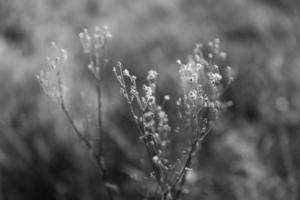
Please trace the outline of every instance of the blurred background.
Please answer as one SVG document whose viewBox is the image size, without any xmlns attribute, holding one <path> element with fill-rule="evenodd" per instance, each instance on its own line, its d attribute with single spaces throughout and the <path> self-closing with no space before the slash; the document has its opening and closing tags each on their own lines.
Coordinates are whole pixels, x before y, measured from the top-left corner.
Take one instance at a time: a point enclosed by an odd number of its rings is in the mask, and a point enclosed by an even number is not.
<svg viewBox="0 0 300 200">
<path fill-rule="evenodd" d="M 221 48 L 228 53 L 228 65 L 232 66 L 235 78 L 234 82 L 222 97 L 224 101 L 232 101 L 234 105 L 224 112 L 217 126 L 207 138 L 201 151 L 197 155 L 195 173 L 187 183 L 188 189 L 185 195 L 189 199 L 222 200 L 299 200 L 300 139 L 300 2 L 296 0 L 191 0 L 187 1 L 173 0 L 130 0 L 126 1 L 108 0 L 0 0 L 0 199 L 16 200 L 27 199 L 53 199 L 80 200 L 105 199 L 105 193 L 101 179 L 88 155 L 88 152 L 73 132 L 65 117 L 58 107 L 45 95 L 35 77 L 38 72 L 47 67 L 45 57 L 52 54 L 50 42 L 54 41 L 69 51 L 70 57 L 65 67 L 64 78 L 68 86 L 67 100 L 69 109 L 76 122 L 89 133 L 95 130 L 94 109 L 96 97 L 91 74 L 87 68 L 88 58 L 83 54 L 77 34 L 84 28 L 92 29 L 96 25 L 109 27 L 113 36 L 108 46 L 108 57 L 110 61 L 105 70 L 103 112 L 106 137 L 105 142 L 105 154 L 108 164 L 110 181 L 118 184 L 123 199 L 143 199 L 138 190 L 140 184 L 131 179 L 130 172 L 142 168 L 144 147 L 138 139 L 127 105 L 119 93 L 119 89 L 111 69 L 119 60 L 138 77 L 138 84 L 142 84 L 149 69 L 156 69 L 159 74 L 159 95 L 170 94 L 171 100 L 166 107 L 170 115 L 170 124 L 176 124 L 175 101 L 180 93 L 177 59 L 186 60 L 186 56 L 191 53 L 195 43 L 200 42 L 205 43 L 217 37 L 221 39 Z M 87 128 L 84 122 L 87 118 L 90 124 Z"/>
</svg>

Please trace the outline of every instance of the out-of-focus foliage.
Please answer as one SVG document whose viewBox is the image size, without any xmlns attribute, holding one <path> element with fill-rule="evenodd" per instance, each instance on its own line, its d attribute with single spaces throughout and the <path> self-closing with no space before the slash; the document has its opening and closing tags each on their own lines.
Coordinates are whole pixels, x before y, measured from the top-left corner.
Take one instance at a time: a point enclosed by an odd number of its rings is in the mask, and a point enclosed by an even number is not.
<svg viewBox="0 0 300 200">
<path fill-rule="evenodd" d="M 206 42 L 216 37 L 220 38 L 225 49 L 229 56 L 229 62 L 235 73 L 235 80 L 223 97 L 226 100 L 233 100 L 233 105 L 223 115 L 218 125 L 208 137 L 197 157 L 196 167 L 187 184 L 188 194 L 195 199 L 217 200 L 234 199 L 252 200 L 257 199 L 298 199 L 299 185 L 300 150 L 299 146 L 300 114 L 300 16 L 300 3 L 296 0 L 202 0 L 181 1 L 177 0 L 132 0 L 128 1 L 106 0 L 0 0 L 0 171 L 0 199 L 100 199 L 104 192 L 101 181 L 85 149 L 74 135 L 66 120 L 57 107 L 45 95 L 35 79 L 35 74 L 46 65 L 45 57 L 51 54 L 50 42 L 54 41 L 72 53 L 66 67 L 65 78 L 69 88 L 67 98 L 72 114 L 80 125 L 84 128 L 84 121 L 88 115 L 93 119 L 94 114 L 95 96 L 90 74 L 86 66 L 87 60 L 81 52 L 78 34 L 84 27 L 90 28 L 96 25 L 106 25 L 110 27 L 113 37 L 108 49 L 110 62 L 105 72 L 104 89 L 104 112 L 105 130 L 108 134 L 105 143 L 105 155 L 107 159 L 110 179 L 119 185 L 125 199 L 141 199 L 134 182 L 127 173 L 139 171 L 141 155 L 145 150 L 138 140 L 128 109 L 121 99 L 117 85 L 112 75 L 112 67 L 119 60 L 141 77 L 145 77 L 147 71 L 152 67 L 159 72 L 158 83 L 161 100 L 166 93 L 174 100 L 181 92 L 176 59 L 184 60 L 196 42 Z M 176 116 L 172 111 L 175 107 L 175 102 L 167 105 L 171 123 L 176 124 Z M 90 126 L 91 132 L 96 128 Z"/>
</svg>

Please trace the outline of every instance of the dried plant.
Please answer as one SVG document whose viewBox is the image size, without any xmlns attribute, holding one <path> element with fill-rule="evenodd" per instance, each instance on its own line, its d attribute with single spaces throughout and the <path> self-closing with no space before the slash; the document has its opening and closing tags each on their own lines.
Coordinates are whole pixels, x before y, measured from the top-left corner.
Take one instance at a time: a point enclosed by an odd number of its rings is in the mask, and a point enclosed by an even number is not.
<svg viewBox="0 0 300 200">
<path fill-rule="evenodd" d="M 103 139 L 102 110 L 102 83 L 103 69 L 105 68 L 108 61 L 106 57 L 106 48 L 107 42 L 111 35 L 106 26 L 103 28 L 96 27 L 94 32 L 90 33 L 87 29 L 80 33 L 79 36 L 84 52 L 89 55 L 89 61 L 88 68 L 94 76 L 96 84 L 97 101 L 98 125 L 98 139 L 99 143 L 95 144 L 84 136 L 83 132 L 78 128 L 67 107 L 64 99 L 64 95 L 66 88 L 62 78 L 62 69 L 66 60 L 68 59 L 67 51 L 58 47 L 53 41 L 52 45 L 58 55 L 53 58 L 47 57 L 48 69 L 40 72 L 37 78 L 45 92 L 54 102 L 58 103 L 68 120 L 73 130 L 89 150 L 101 174 L 103 182 L 107 192 L 109 199 L 113 200 L 113 194 L 118 190 L 117 186 L 108 181 L 106 165 L 106 161 L 103 155 Z M 48 77 L 54 74 L 56 81 L 55 83 L 51 82 Z"/>
<path fill-rule="evenodd" d="M 148 83 L 142 87 L 141 93 L 137 88 L 136 77 L 130 73 L 127 69 L 123 69 L 123 65 L 119 62 L 117 66 L 113 71 L 121 87 L 120 91 L 126 100 L 128 104 L 138 130 L 140 139 L 144 142 L 157 184 L 157 188 L 154 192 L 153 196 L 160 196 L 161 199 L 174 200 L 178 199 L 181 195 L 186 178 L 186 174 L 191 168 L 193 157 L 199 146 L 206 136 L 214 126 L 222 108 L 220 97 L 231 81 L 230 67 L 218 66 L 217 63 L 226 59 L 226 53 L 220 50 L 220 39 L 216 39 L 208 43 L 209 52 L 205 57 L 202 44 L 197 44 L 192 55 L 185 65 L 179 59 L 177 62 L 179 66 L 179 74 L 182 81 L 183 91 L 183 95 L 177 100 L 178 112 L 180 120 L 184 121 L 185 127 L 181 132 L 187 131 L 191 131 L 193 135 L 189 146 L 187 156 L 174 164 L 169 157 L 172 134 L 171 128 L 168 122 L 168 116 L 163 109 L 165 102 L 171 100 L 167 94 L 164 98 L 164 102 L 160 106 L 157 102 L 155 93 L 157 85 L 157 72 L 153 70 L 149 70 L 147 78 Z"/>
<path fill-rule="evenodd" d="M 187 178 L 187 174 L 192 168 L 192 162 L 195 154 L 204 139 L 214 127 L 223 107 L 220 97 L 232 80 L 230 71 L 230 67 L 218 63 L 223 63 L 226 58 L 226 53 L 220 50 L 220 43 L 219 39 L 209 42 L 207 46 L 208 52 L 204 54 L 204 48 L 202 44 L 197 44 L 192 54 L 188 59 L 186 65 L 178 59 L 179 73 L 182 84 L 182 96 L 176 100 L 179 120 L 184 124 L 183 127 L 170 128 L 168 115 L 164 110 L 164 105 L 170 100 L 170 96 L 165 95 L 162 104 L 159 104 L 156 98 L 157 78 L 159 72 L 152 70 L 148 71 L 147 82 L 140 91 L 137 87 L 136 77 L 123 67 L 120 61 L 113 69 L 114 74 L 120 85 L 120 91 L 129 105 L 130 111 L 136 125 L 140 140 L 144 143 L 153 172 L 148 175 L 148 182 L 154 182 L 155 187 L 147 190 L 144 194 L 145 198 L 156 198 L 166 200 L 177 200 L 181 195 Z M 64 94 L 66 89 L 62 76 L 62 69 L 68 57 L 67 51 L 58 47 L 55 43 L 51 43 L 58 55 L 53 58 L 47 58 L 48 65 L 48 69 L 41 72 L 37 77 L 46 94 L 55 102 L 60 106 L 74 131 L 91 153 L 92 157 L 101 173 L 101 176 L 109 199 L 114 199 L 114 193 L 118 191 L 117 186 L 109 182 L 107 175 L 106 161 L 103 155 L 102 97 L 102 82 L 103 70 L 107 64 L 106 51 L 107 40 L 112 36 L 106 27 L 102 29 L 96 27 L 95 31 L 91 34 L 86 28 L 79 36 L 84 52 L 89 55 L 89 61 L 88 68 L 94 76 L 97 96 L 98 132 L 98 144 L 94 143 L 84 136 L 83 132 L 78 128 L 67 107 L 64 98 Z M 172 141 L 176 137 L 175 132 L 180 132 L 181 134 L 192 135 L 189 139 L 190 143 L 186 150 L 186 154 L 178 156 L 178 160 L 171 159 Z M 54 75 L 56 82 L 51 81 L 50 75 Z"/>
</svg>

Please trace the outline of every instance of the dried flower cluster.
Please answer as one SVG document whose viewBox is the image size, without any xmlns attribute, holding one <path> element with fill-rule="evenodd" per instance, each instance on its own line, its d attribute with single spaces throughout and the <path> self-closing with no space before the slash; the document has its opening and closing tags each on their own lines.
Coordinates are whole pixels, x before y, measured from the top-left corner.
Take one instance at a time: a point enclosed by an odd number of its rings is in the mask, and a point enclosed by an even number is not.
<svg viewBox="0 0 300 200">
<path fill-rule="evenodd" d="M 158 73 L 153 70 L 149 71 L 147 77 L 148 84 L 142 86 L 142 92 L 139 92 L 136 85 L 136 77 L 130 73 L 127 69 L 123 69 L 122 64 L 118 63 L 118 67 L 113 69 L 115 75 L 121 87 L 121 93 L 127 101 L 138 128 L 140 137 L 144 142 L 153 167 L 154 172 L 158 187 L 156 191 L 161 198 L 171 200 L 178 199 L 185 181 L 187 172 L 191 167 L 193 155 L 196 151 L 199 144 L 210 131 L 219 115 L 221 108 L 220 96 L 231 81 L 230 74 L 230 66 L 225 69 L 220 69 L 216 62 L 226 60 L 226 53 L 220 50 L 220 42 L 218 38 L 208 44 L 209 52 L 205 58 L 203 45 L 197 44 L 192 55 L 185 65 L 179 59 L 177 62 L 179 66 L 179 74 L 181 78 L 183 87 L 183 96 L 176 101 L 179 113 L 179 117 L 185 121 L 186 125 L 193 134 L 188 151 L 187 156 L 181 164 L 181 168 L 176 167 L 177 163 L 171 163 L 168 152 L 172 135 L 168 120 L 168 116 L 161 105 L 157 103 L 155 92 L 157 86 L 156 82 Z M 222 76 L 226 76 L 228 80 L 222 83 Z M 166 95 L 163 101 L 169 101 L 170 97 Z"/>
<path fill-rule="evenodd" d="M 103 155 L 103 141 L 102 118 L 102 84 L 101 84 L 103 73 L 102 73 L 108 61 L 105 54 L 106 44 L 111 35 L 106 26 L 102 29 L 97 26 L 92 34 L 86 28 L 78 35 L 84 52 L 89 55 L 89 61 L 88 68 L 92 73 L 96 80 L 97 98 L 98 128 L 98 144 L 96 144 L 85 137 L 82 131 L 78 128 L 67 107 L 64 100 L 64 92 L 66 87 L 64 86 L 62 76 L 62 69 L 67 58 L 67 51 L 63 49 L 58 48 L 54 41 L 52 44 L 57 54 L 54 58 L 47 57 L 48 69 L 41 71 L 37 78 L 46 94 L 60 106 L 74 131 L 91 153 L 96 165 L 101 173 L 102 179 L 109 199 L 113 200 L 113 193 L 118 192 L 118 187 L 108 181 L 106 165 L 106 161 Z M 54 75 L 56 81 L 53 83 L 50 79 L 50 75 Z"/>
<path fill-rule="evenodd" d="M 173 194 L 173 199 L 179 198 L 186 179 L 187 172 L 191 169 L 192 161 L 193 157 L 196 152 L 198 147 L 214 126 L 219 116 L 222 107 L 222 103 L 220 101 L 220 96 L 229 85 L 231 83 L 232 79 L 229 66 L 220 66 L 216 63 L 226 60 L 226 53 L 220 50 L 220 39 L 216 39 L 208 43 L 208 52 L 206 56 L 204 55 L 203 44 L 197 44 L 186 65 L 179 60 L 177 62 L 179 66 L 179 73 L 182 81 L 183 89 L 183 97 L 179 98 L 176 103 L 178 107 L 179 118 L 185 121 L 186 127 L 188 127 L 193 134 L 193 137 L 189 147 L 186 159 L 182 166 L 183 166 L 173 186 L 175 187 Z M 227 79 L 222 83 L 223 76 Z"/>
<path fill-rule="evenodd" d="M 154 176 L 161 191 L 167 191 L 168 186 L 164 183 L 167 183 L 166 179 L 168 174 L 169 166 L 166 149 L 168 148 L 171 129 L 168 123 L 168 115 L 164 111 L 162 106 L 158 104 L 155 95 L 156 88 L 157 72 L 153 70 L 149 70 L 147 78 L 148 84 L 143 85 L 142 92 L 139 92 L 136 85 L 136 77 L 130 73 L 127 69 L 123 69 L 122 65 L 119 61 L 117 68 L 112 68 L 121 87 L 120 91 L 128 103 L 138 129 L 140 138 L 145 143 L 150 161 L 154 171 Z M 168 101 L 169 97 L 165 95 L 164 101 Z"/>
<path fill-rule="evenodd" d="M 225 69 L 221 69 L 216 63 L 219 61 L 224 61 L 226 58 L 226 53 L 220 50 L 220 43 L 219 39 L 216 39 L 208 43 L 209 52 L 206 60 L 203 54 L 203 44 L 197 44 L 193 52 L 193 56 L 191 56 L 186 64 L 183 64 L 179 59 L 177 62 L 179 66 L 179 72 L 182 82 L 184 94 L 182 98 L 179 98 L 177 102 L 180 118 L 186 119 L 192 126 L 197 128 L 196 133 L 201 132 L 205 133 L 209 125 L 217 119 L 221 108 L 220 96 L 224 90 L 231 82 L 231 78 L 222 83 L 221 83 L 223 76 L 228 77 L 230 76 L 230 68 L 228 65 Z M 220 75 L 222 71 L 224 75 Z"/>
<path fill-rule="evenodd" d="M 208 43 L 208 52 L 204 54 L 205 50 L 202 44 L 197 44 L 188 60 L 186 64 L 179 60 L 177 62 L 179 66 L 179 74 L 182 82 L 183 94 L 176 102 L 178 110 L 179 118 L 184 124 L 184 127 L 171 128 L 168 115 L 164 110 L 164 105 L 170 100 L 170 96 L 165 95 L 161 103 L 158 102 L 156 93 L 158 72 L 153 70 L 148 71 L 147 77 L 147 83 L 142 86 L 141 90 L 137 89 L 136 76 L 132 75 L 129 70 L 124 69 L 120 62 L 113 69 L 114 74 L 120 85 L 120 91 L 128 104 L 139 134 L 139 138 L 145 145 L 150 163 L 153 171 L 149 176 L 149 181 L 155 183 L 155 188 L 145 194 L 145 196 L 158 198 L 164 200 L 177 200 L 182 192 L 188 173 L 192 167 L 192 160 L 197 149 L 205 137 L 213 127 L 220 114 L 222 107 L 220 100 L 220 96 L 222 93 L 231 82 L 230 67 L 226 67 L 218 64 L 223 62 L 226 58 L 226 53 L 220 50 L 220 40 L 216 39 Z M 118 190 L 117 186 L 108 181 L 106 164 L 102 149 L 103 145 L 102 114 L 102 103 L 101 99 L 102 93 L 102 80 L 103 72 L 108 61 L 105 54 L 106 44 L 111 35 L 106 26 L 102 29 L 97 26 L 92 34 L 86 28 L 79 35 L 80 41 L 82 45 L 84 53 L 89 55 L 88 69 L 94 74 L 97 97 L 98 126 L 99 144 L 96 145 L 84 137 L 83 133 L 78 129 L 64 102 L 64 92 L 66 88 L 63 83 L 62 76 L 62 68 L 68 56 L 66 50 L 57 47 L 55 43 L 52 44 L 57 55 L 53 58 L 47 58 L 48 68 L 40 73 L 37 78 L 45 92 L 56 102 L 58 103 L 65 114 L 74 131 L 90 151 L 101 174 L 104 185 L 109 199 L 114 199 L 114 193 Z M 172 149 L 172 140 L 175 132 L 187 133 L 192 133 L 190 140 L 190 144 L 187 148 L 185 154 L 180 156 L 174 161 L 170 156 Z M 49 74 L 53 74 L 55 78 L 55 83 L 49 80 Z"/>
<path fill-rule="evenodd" d="M 48 66 L 49 67 L 45 70 L 41 71 L 36 77 L 43 89 L 46 94 L 55 102 L 60 104 L 63 100 L 63 94 L 66 90 L 66 86 L 63 83 L 61 76 L 62 69 L 64 65 L 68 58 L 68 54 L 66 50 L 58 47 L 55 42 L 51 42 L 53 49 L 54 47 L 55 53 L 56 55 L 52 58 L 48 57 L 46 58 Z M 52 82 L 51 83 L 49 76 L 54 74 L 56 78 L 54 85 Z"/>
<path fill-rule="evenodd" d="M 105 54 L 105 49 L 109 38 L 113 37 L 112 36 L 110 32 L 106 26 L 104 26 L 101 30 L 101 28 L 97 26 L 94 31 L 95 32 L 91 33 L 86 29 L 84 29 L 79 35 L 80 41 L 83 48 L 84 53 L 89 54 L 90 56 L 90 60 L 88 65 L 88 69 L 92 72 L 96 79 L 101 79 L 100 75 L 101 71 L 100 73 L 101 68 L 104 68 L 108 61 Z M 104 56 L 101 60 L 100 55 Z M 101 61 L 102 59 L 102 63 L 98 63 Z M 102 55 L 101 53 L 102 50 Z"/>
</svg>

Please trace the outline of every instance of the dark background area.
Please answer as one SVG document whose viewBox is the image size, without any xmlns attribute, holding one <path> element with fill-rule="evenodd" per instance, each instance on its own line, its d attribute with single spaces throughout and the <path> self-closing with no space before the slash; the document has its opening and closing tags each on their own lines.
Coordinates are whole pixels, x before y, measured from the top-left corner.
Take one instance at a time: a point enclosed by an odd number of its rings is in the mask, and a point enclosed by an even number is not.
<svg viewBox="0 0 300 200">
<path fill-rule="evenodd" d="M 80 140 L 76 137 L 62 112 L 43 92 L 34 75 L 46 67 L 45 57 L 52 52 L 50 42 L 54 41 L 71 53 L 65 68 L 64 77 L 68 86 L 67 101 L 72 114 L 78 125 L 83 125 L 87 116 L 91 117 L 90 133 L 95 129 L 94 111 L 95 101 L 95 91 L 91 80 L 92 76 L 86 67 L 88 59 L 82 52 L 77 34 L 84 28 L 92 29 L 96 25 L 109 27 L 113 36 L 110 41 L 108 49 L 109 64 L 105 70 L 103 111 L 105 132 L 105 155 L 107 159 L 110 179 L 119 185 L 123 199 L 143 199 L 137 191 L 139 184 L 130 178 L 130 173 L 142 167 L 145 149 L 139 140 L 126 104 L 119 93 L 119 89 L 111 69 L 119 60 L 137 76 L 140 84 L 144 81 L 148 70 L 154 68 L 159 72 L 159 95 L 170 94 L 171 101 L 166 108 L 169 113 L 171 124 L 176 124 L 175 101 L 181 92 L 176 59 L 186 60 L 186 56 L 191 53 L 195 43 L 200 42 L 205 43 L 217 37 L 221 39 L 222 48 L 228 53 L 228 65 L 233 67 L 234 81 L 223 97 L 224 101 L 232 101 L 234 105 L 222 114 L 217 126 L 206 139 L 203 148 L 197 155 L 195 171 L 191 180 L 187 183 L 189 199 L 221 200 L 297 200 L 299 195 L 300 144 L 300 53 L 299 49 L 300 33 L 300 2 L 296 0 L 191 0 L 187 1 L 173 0 L 130 0 L 126 1 L 108 0 L 0 0 L 0 199 L 18 200 L 25 199 L 58 199 L 77 200 L 103 199 L 105 192 L 99 175 Z"/>
</svg>

